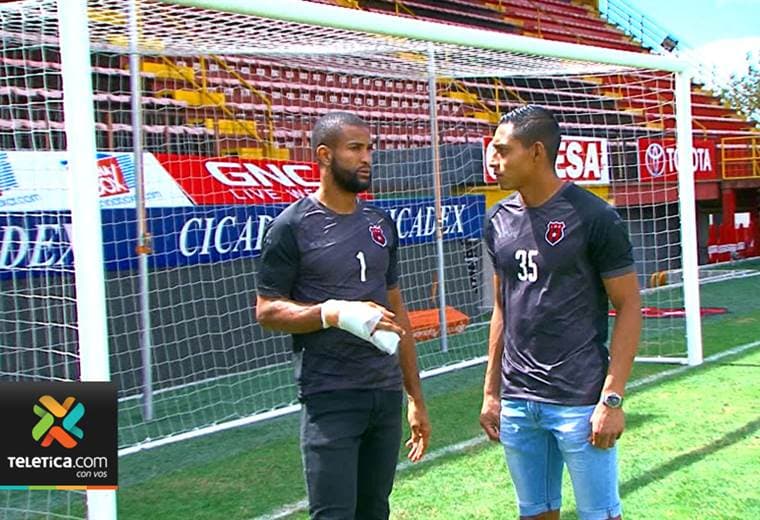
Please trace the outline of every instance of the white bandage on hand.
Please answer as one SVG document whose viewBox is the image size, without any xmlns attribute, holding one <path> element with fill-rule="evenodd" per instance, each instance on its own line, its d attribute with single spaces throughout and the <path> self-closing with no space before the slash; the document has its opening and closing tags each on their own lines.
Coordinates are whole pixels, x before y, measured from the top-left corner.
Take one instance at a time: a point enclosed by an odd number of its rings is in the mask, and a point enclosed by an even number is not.
<svg viewBox="0 0 760 520">
<path fill-rule="evenodd" d="M 389 355 L 392 355 L 396 353 L 400 340 L 400 336 L 396 333 L 392 331 L 378 330 L 372 334 L 371 342 L 379 349 Z"/>
<path fill-rule="evenodd" d="M 377 324 L 382 318 L 382 311 L 363 302 L 336 300 L 328 300 L 321 304 L 321 316 L 323 328 L 327 328 L 329 325 L 326 320 L 326 315 L 336 313 L 338 316 L 338 322 L 337 327 L 350 333 L 366 341 L 371 341 L 372 334 Z"/>
<path fill-rule="evenodd" d="M 382 311 L 363 302 L 336 300 L 328 300 L 321 304 L 321 318 L 323 328 L 328 328 L 327 315 L 338 314 L 338 323 L 337 327 L 373 344 L 380 350 L 390 355 L 396 354 L 400 339 L 399 335 L 391 331 L 379 330 L 375 331 L 375 327 L 382 318 Z"/>
</svg>

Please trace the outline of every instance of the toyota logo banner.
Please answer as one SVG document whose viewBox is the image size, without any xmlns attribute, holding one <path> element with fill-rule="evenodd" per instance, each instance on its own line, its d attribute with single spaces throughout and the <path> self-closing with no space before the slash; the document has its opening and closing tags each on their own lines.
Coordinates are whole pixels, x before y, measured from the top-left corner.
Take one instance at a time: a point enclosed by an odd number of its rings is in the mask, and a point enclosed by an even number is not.
<svg viewBox="0 0 760 520">
<path fill-rule="evenodd" d="M 640 138 L 638 142 L 639 176 L 640 181 L 665 182 L 677 182 L 678 165 L 676 143 L 675 139 L 660 139 Z M 694 139 L 693 143 L 692 162 L 694 169 L 694 176 L 696 180 L 714 180 L 718 178 L 718 170 L 716 162 L 716 149 L 714 141 Z"/>
</svg>

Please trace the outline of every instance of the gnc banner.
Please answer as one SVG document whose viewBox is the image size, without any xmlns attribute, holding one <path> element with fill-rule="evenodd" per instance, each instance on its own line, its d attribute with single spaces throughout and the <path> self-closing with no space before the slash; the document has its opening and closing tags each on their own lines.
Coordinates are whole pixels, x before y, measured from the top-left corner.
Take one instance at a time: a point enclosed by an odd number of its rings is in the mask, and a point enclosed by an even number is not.
<svg viewBox="0 0 760 520">
<path fill-rule="evenodd" d="M 282 203 L 291 203 L 316 191 L 319 185 L 319 173 L 317 165 L 313 163 L 220 157 L 211 158 L 198 156 L 167 154 L 154 154 L 156 158 L 177 182 L 188 196 L 197 205 L 263 204 Z"/>
<path fill-rule="evenodd" d="M 557 174 L 563 180 L 575 182 L 582 185 L 609 185 L 608 145 L 606 139 L 589 137 L 573 136 L 562 136 L 555 166 Z M 497 180 L 493 169 L 489 167 L 488 161 L 495 151 L 491 145 L 492 138 L 488 136 L 483 138 L 484 178 L 485 184 L 496 184 Z"/>
<path fill-rule="evenodd" d="M 678 163 L 676 149 L 676 141 L 672 139 L 658 139 L 640 138 L 638 142 L 639 176 L 640 181 L 677 182 Z M 716 159 L 716 149 L 714 141 L 693 139 L 692 163 L 694 168 L 694 176 L 696 180 L 713 180 L 718 178 Z"/>
</svg>

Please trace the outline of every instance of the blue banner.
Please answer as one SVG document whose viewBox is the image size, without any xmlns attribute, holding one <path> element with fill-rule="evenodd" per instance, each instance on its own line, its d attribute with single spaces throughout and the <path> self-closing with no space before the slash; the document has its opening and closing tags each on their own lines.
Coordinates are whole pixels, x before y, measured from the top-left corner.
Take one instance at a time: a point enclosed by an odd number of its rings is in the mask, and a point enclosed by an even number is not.
<svg viewBox="0 0 760 520">
<path fill-rule="evenodd" d="M 284 209 L 286 205 L 223 206 L 147 208 L 148 225 L 152 238 L 152 252 L 149 256 L 149 265 L 154 268 L 173 267 L 212 263 L 259 256 L 263 232 L 269 222 Z M 0 213 L 0 278 L 55 272 L 72 272 L 74 255 L 71 245 L 71 218 L 69 212 L 26 212 L 22 213 Z M 135 269 L 137 265 L 137 228 L 134 209 L 107 209 L 102 211 L 105 268 L 110 271 Z M 421 244 L 434 241 L 436 220 L 434 200 L 388 199 L 371 201 L 388 212 L 396 223 L 401 245 Z M 444 240 L 480 238 L 485 210 L 485 198 L 479 195 L 446 198 L 442 201 L 441 210 Z"/>
</svg>

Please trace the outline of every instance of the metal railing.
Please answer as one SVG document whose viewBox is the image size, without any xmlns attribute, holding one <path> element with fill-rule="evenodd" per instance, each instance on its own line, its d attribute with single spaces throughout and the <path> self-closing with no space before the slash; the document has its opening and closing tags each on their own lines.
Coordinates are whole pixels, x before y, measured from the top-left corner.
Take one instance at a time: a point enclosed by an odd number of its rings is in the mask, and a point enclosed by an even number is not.
<svg viewBox="0 0 760 520">
<path fill-rule="evenodd" d="M 633 6 L 626 0 L 602 0 L 599 4 L 600 15 L 608 22 L 616 26 L 644 46 L 661 53 L 666 53 L 672 50 L 664 47 L 663 43 L 667 37 L 675 37 L 668 30 Z M 682 51 L 693 47 L 679 37 L 675 49 Z"/>
<path fill-rule="evenodd" d="M 232 76 L 254 96 L 259 98 L 264 104 L 266 109 L 265 118 L 267 130 L 267 135 L 262 139 L 264 143 L 264 152 L 265 156 L 271 154 L 276 147 L 275 140 L 274 118 L 271 98 L 264 92 L 255 87 L 234 69 L 229 66 L 221 57 L 212 55 L 211 58 L 214 62 Z"/>
<path fill-rule="evenodd" d="M 738 137 L 728 137 L 721 139 L 721 177 L 725 180 L 750 179 L 760 179 L 760 136 L 742 136 Z"/>
<path fill-rule="evenodd" d="M 207 88 L 207 69 L 205 65 L 205 60 L 202 60 L 201 67 L 201 83 L 197 82 L 192 76 L 184 76 L 185 81 L 191 84 L 196 92 L 200 93 L 202 101 L 218 109 L 237 124 L 238 128 L 250 137 L 260 142 L 261 138 L 253 122 L 240 121 L 234 112 L 227 107 L 212 96 Z M 161 61 L 170 69 L 181 74 L 181 69 L 171 60 L 163 56 L 160 56 Z M 215 134 L 219 136 L 219 130 L 215 128 Z M 215 117 L 215 125 L 217 121 Z"/>
</svg>

